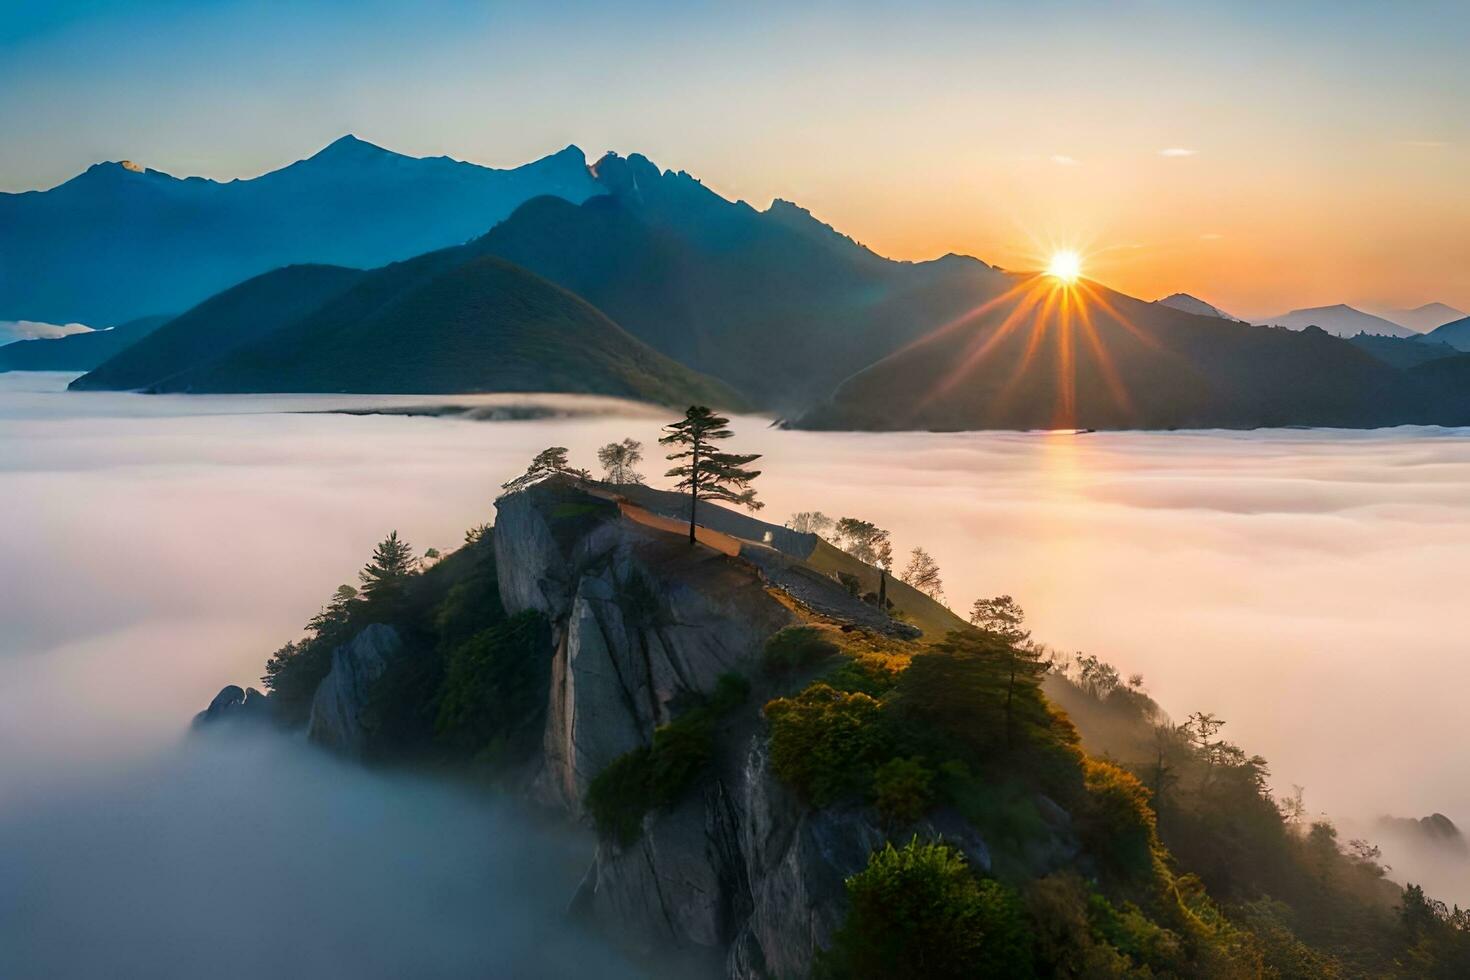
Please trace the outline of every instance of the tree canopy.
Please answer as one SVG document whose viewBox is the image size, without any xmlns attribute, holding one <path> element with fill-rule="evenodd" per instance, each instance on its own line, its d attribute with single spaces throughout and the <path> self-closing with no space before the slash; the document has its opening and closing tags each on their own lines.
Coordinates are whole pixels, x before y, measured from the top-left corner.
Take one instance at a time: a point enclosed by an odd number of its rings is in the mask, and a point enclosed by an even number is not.
<svg viewBox="0 0 1470 980">
<path fill-rule="evenodd" d="M 642 443 L 631 438 L 626 438 L 619 442 L 608 443 L 598 450 L 598 462 L 603 467 L 606 482 L 614 484 L 634 484 L 643 482 L 643 475 L 636 470 L 636 465 L 643 460 Z"/>
</svg>

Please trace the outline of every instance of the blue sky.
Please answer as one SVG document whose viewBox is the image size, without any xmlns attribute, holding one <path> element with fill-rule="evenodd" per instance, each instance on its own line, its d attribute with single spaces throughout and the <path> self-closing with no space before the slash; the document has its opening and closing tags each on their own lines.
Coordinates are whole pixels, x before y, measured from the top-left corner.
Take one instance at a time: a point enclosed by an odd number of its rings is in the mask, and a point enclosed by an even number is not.
<svg viewBox="0 0 1470 980">
<path fill-rule="evenodd" d="M 68 0 L 6 5 L 0 24 L 0 190 L 21 190 L 55 185 L 97 160 L 128 158 L 174 173 L 226 178 L 256 174 L 308 154 L 346 131 L 413 155 L 441 154 L 509 166 L 575 142 L 588 151 L 642 151 L 664 165 L 690 170 L 721 192 L 763 205 L 776 196 L 792 198 L 887 253 L 913 257 L 956 249 L 1011 263 L 1058 240 L 1095 249 L 1094 268 L 1141 293 L 1169 281 L 1260 314 L 1291 294 L 1303 305 L 1344 295 L 1384 304 L 1443 298 L 1470 305 L 1466 235 L 1470 130 L 1470 3 L 1056 1 L 1033 3 L 547 3 L 216 0 Z M 1251 227 L 1269 229 L 1272 246 L 1253 236 L 1235 253 Z M 1345 247 L 1358 227 L 1377 237 Z M 1423 249 L 1390 270 L 1384 261 Z"/>
</svg>

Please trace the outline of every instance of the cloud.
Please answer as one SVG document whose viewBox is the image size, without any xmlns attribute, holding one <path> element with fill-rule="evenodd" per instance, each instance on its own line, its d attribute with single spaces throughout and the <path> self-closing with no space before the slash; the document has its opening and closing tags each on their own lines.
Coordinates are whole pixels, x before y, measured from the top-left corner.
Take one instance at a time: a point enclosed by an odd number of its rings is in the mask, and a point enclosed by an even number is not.
<svg viewBox="0 0 1470 980">
<path fill-rule="evenodd" d="M 80 323 L 55 324 L 46 322 L 27 320 L 0 320 L 0 343 L 8 343 L 21 340 L 40 339 L 54 339 L 73 334 L 91 332 L 92 328 Z"/>
<path fill-rule="evenodd" d="M 1449 146 L 1449 142 L 1440 140 L 1424 140 L 1402 140 L 1398 141 L 1401 146 L 1417 148 L 1443 148 Z"/>
<path fill-rule="evenodd" d="M 1050 157 L 1051 162 L 1063 166 L 1079 166 L 1081 161 L 1073 157 L 1061 154 L 1055 154 Z"/>
<path fill-rule="evenodd" d="M 1199 151 L 1192 149 L 1179 147 L 1163 148 L 1158 151 L 1159 155 L 1168 158 L 1182 158 L 1191 157 L 1197 155 Z"/>
<path fill-rule="evenodd" d="M 1213 241 L 1224 239 L 1224 235 L 1220 233 L 1208 232 L 1200 235 L 1200 240 Z"/>
</svg>

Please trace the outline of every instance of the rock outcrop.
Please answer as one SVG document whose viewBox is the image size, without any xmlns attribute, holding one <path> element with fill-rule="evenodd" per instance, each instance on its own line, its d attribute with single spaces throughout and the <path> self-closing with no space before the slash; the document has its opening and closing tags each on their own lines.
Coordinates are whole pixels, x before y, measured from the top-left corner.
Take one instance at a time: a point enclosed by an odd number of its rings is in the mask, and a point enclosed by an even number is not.
<svg viewBox="0 0 1470 980">
<path fill-rule="evenodd" d="M 364 756 L 375 728 L 370 709 L 373 686 L 403 649 L 402 639 L 393 627 L 381 624 L 365 626 L 351 641 L 333 651 L 331 670 L 318 688 L 312 702 L 307 728 L 308 736 L 313 742 L 358 759 Z"/>
<path fill-rule="evenodd" d="M 219 692 L 204 711 L 197 714 L 193 721 L 194 727 L 238 722 L 259 723 L 271 722 L 275 720 L 274 708 L 268 696 L 253 688 L 243 689 L 236 685 L 228 685 Z"/>
<path fill-rule="evenodd" d="M 729 670 L 754 675 L 765 640 L 782 627 L 801 621 L 793 607 L 812 608 L 811 597 L 790 595 L 762 563 L 792 575 L 784 562 L 760 563 L 705 548 L 622 516 L 616 503 L 588 494 L 569 481 L 553 480 L 498 500 L 495 541 L 501 600 L 509 612 L 538 609 L 553 625 L 554 650 L 542 755 L 532 793 L 579 816 L 589 782 L 619 755 L 650 743 L 653 732 Z M 722 732 L 711 774 L 675 806 L 645 815 L 639 840 L 625 847 L 603 840 L 573 906 L 604 932 L 643 953 L 679 949 L 711 962 L 712 973 L 738 978 L 805 975 L 846 912 L 845 878 L 864 867 L 872 850 L 887 839 L 874 812 L 861 808 L 813 811 L 801 804 L 770 772 L 763 728 L 751 719 L 742 729 Z M 832 608 L 843 608 L 849 597 L 839 584 L 817 574 L 801 581 Z M 990 865 L 985 845 L 970 830 L 961 845 L 980 868 Z"/>
</svg>

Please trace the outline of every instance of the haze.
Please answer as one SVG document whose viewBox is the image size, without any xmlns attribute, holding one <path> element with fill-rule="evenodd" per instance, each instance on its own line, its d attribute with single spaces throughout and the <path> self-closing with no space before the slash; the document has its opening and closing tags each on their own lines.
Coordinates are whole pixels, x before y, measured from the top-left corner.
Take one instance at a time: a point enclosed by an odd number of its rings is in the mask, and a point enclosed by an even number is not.
<svg viewBox="0 0 1470 980">
<path fill-rule="evenodd" d="M 99 160 L 130 159 L 177 174 L 230 179 L 282 166 L 348 131 L 409 154 L 449 154 L 499 166 L 518 164 L 566 145 L 644 153 L 663 165 L 697 174 L 719 192 L 764 207 L 774 196 L 794 200 L 887 256 L 925 259 L 955 250 L 1012 268 L 1039 268 L 1054 247 L 1082 248 L 1088 275 L 1148 300 L 1183 289 L 1244 317 L 1343 302 L 1374 308 L 1405 308 L 1436 300 L 1470 310 L 1470 155 L 1465 101 L 1470 10 L 1455 0 L 1400 4 L 1316 0 L 1287 4 L 1138 0 L 1119 3 L 1051 2 L 771 5 L 735 9 L 668 3 L 519 5 L 448 0 L 425 4 L 144 0 L 10 5 L 0 15 L 0 131 L 44 135 L 0 145 L 0 189 L 51 187 Z"/>
</svg>

